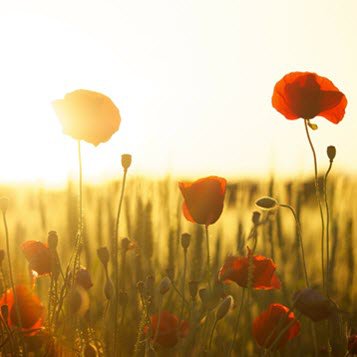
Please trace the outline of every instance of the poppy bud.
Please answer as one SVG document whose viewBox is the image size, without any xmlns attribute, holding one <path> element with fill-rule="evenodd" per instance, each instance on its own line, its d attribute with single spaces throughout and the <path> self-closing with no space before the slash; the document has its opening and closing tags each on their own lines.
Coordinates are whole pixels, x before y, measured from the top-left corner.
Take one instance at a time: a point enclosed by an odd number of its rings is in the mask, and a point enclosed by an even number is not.
<svg viewBox="0 0 357 357">
<path fill-rule="evenodd" d="M 254 211 L 252 215 L 252 222 L 254 225 L 258 225 L 260 220 L 261 213 L 257 211 Z"/>
<path fill-rule="evenodd" d="M 357 353 L 357 335 L 355 334 L 350 336 L 349 335 L 348 342 L 348 352 L 353 355 Z"/>
<path fill-rule="evenodd" d="M 122 166 L 125 171 L 131 166 L 132 160 L 132 156 L 129 154 L 123 154 L 121 157 L 121 162 Z"/>
<path fill-rule="evenodd" d="M 89 272 L 86 268 L 83 267 L 78 270 L 76 278 L 76 283 L 85 289 L 85 290 L 89 290 L 93 285 Z"/>
<path fill-rule="evenodd" d="M 1 314 L 3 318 L 3 319 L 6 323 L 8 321 L 8 317 L 9 309 L 7 304 L 3 304 L 2 306 L 1 304 Z"/>
<path fill-rule="evenodd" d="M 90 302 L 88 292 L 80 286 L 76 286 L 76 287 L 72 289 L 69 295 L 69 301 L 68 299 L 69 307 L 70 311 L 75 314 L 77 314 L 80 316 L 84 316 L 87 311 L 88 311 Z"/>
<path fill-rule="evenodd" d="M 309 120 L 308 123 L 308 125 L 311 129 L 315 131 L 315 130 L 319 129 L 318 128 L 317 124 L 313 123 L 312 124 Z"/>
<path fill-rule="evenodd" d="M 5 251 L 2 249 L 0 249 L 0 267 L 3 262 L 5 257 Z"/>
<path fill-rule="evenodd" d="M 328 318 L 331 314 L 334 308 L 334 307 L 330 300 L 326 297 L 317 291 L 311 288 L 306 288 L 299 291 L 294 294 L 295 305 L 296 309 L 309 318 L 313 321 L 317 322 Z"/>
<path fill-rule="evenodd" d="M 174 279 L 174 268 L 172 267 L 167 267 L 165 271 L 170 280 L 173 281 Z"/>
<path fill-rule="evenodd" d="M 279 206 L 278 201 L 273 198 L 266 196 L 255 201 L 255 205 L 260 209 L 268 211 L 273 210 Z"/>
<path fill-rule="evenodd" d="M 198 285 L 199 285 L 198 281 L 190 281 L 189 284 L 189 288 L 190 294 L 192 299 L 195 299 L 197 295 L 198 289 Z"/>
<path fill-rule="evenodd" d="M 98 352 L 96 347 L 92 344 L 91 343 L 86 345 L 83 351 L 83 356 L 86 357 L 96 357 L 98 356 Z"/>
<path fill-rule="evenodd" d="M 107 277 L 106 282 L 104 288 L 104 293 L 107 300 L 111 300 L 114 294 L 114 287 L 112 282 L 109 277 L 108 279 Z"/>
<path fill-rule="evenodd" d="M 58 243 L 58 236 L 56 231 L 50 231 L 48 234 L 48 245 L 49 249 L 54 250 L 52 251 L 56 250 Z"/>
<path fill-rule="evenodd" d="M 168 292 L 171 286 L 171 281 L 166 275 L 161 281 L 159 287 L 160 294 L 163 295 Z"/>
<path fill-rule="evenodd" d="M 0 197 L 0 209 L 3 213 L 4 214 L 5 214 L 8 208 L 9 204 L 9 199 L 6 197 Z"/>
<path fill-rule="evenodd" d="M 183 233 L 181 236 L 181 245 L 185 251 L 186 249 L 187 251 L 187 247 L 188 248 L 190 244 L 191 236 L 189 233 Z"/>
<path fill-rule="evenodd" d="M 330 160 L 330 162 L 334 162 L 333 161 L 336 155 L 336 150 L 335 146 L 328 146 L 327 149 L 327 155 Z"/>
<path fill-rule="evenodd" d="M 129 239 L 129 238 L 126 237 L 121 240 L 121 248 L 124 253 L 126 253 L 129 248 L 130 248 L 131 244 L 131 243 Z"/>
<path fill-rule="evenodd" d="M 216 312 L 216 319 L 217 321 L 223 318 L 228 312 L 233 302 L 233 297 L 229 295 L 220 303 Z"/>
<path fill-rule="evenodd" d="M 97 249 L 97 255 L 99 259 L 105 268 L 107 265 L 109 261 L 109 252 L 107 247 L 101 247 Z"/>
</svg>

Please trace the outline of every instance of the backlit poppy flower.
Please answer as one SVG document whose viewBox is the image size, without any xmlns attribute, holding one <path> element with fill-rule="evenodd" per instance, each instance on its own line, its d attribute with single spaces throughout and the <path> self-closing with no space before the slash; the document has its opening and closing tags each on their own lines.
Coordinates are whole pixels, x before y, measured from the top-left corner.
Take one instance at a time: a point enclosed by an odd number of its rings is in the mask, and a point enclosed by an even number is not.
<svg viewBox="0 0 357 357">
<path fill-rule="evenodd" d="M 317 291 L 311 288 L 306 288 L 299 291 L 294 294 L 295 305 L 296 309 L 309 318 L 313 321 L 317 322 L 328 318 L 333 311 L 335 307 L 329 299 Z"/>
<path fill-rule="evenodd" d="M 209 225 L 215 223 L 219 218 L 222 213 L 227 181 L 223 178 L 215 176 L 205 177 L 194 182 L 179 182 L 179 187 L 184 198 L 183 208 L 183 213 L 186 219 L 194 223 Z"/>
<path fill-rule="evenodd" d="M 151 316 L 151 338 L 154 339 L 156 335 L 156 340 L 152 342 L 159 344 L 164 347 L 174 347 L 178 343 L 179 339 L 184 337 L 188 335 L 189 330 L 189 326 L 187 321 L 180 321 L 177 316 L 167 311 L 161 312 L 160 323 L 158 327 L 159 315 L 155 315 Z M 145 335 L 149 333 L 149 326 L 145 326 L 144 331 Z"/>
<path fill-rule="evenodd" d="M 50 250 L 47 245 L 39 241 L 29 240 L 21 244 L 21 248 L 25 256 L 29 263 L 29 268 L 34 271 L 39 275 L 43 275 L 51 273 L 52 263 L 52 255 Z"/>
<path fill-rule="evenodd" d="M 348 339 L 348 350 L 350 354 L 357 354 L 357 335 L 355 334 L 351 335 L 350 335 Z"/>
<path fill-rule="evenodd" d="M 295 316 L 293 312 L 289 312 L 289 308 L 281 304 L 271 304 L 266 311 L 265 311 L 254 320 L 253 325 L 253 335 L 256 341 L 260 346 L 269 349 L 276 350 L 285 346 L 287 342 L 297 336 L 300 330 L 300 325 L 299 321 L 295 320 Z M 282 334 L 277 342 L 275 341 L 282 332 Z M 286 332 L 282 331 L 286 329 Z"/>
<path fill-rule="evenodd" d="M 64 99 L 56 100 L 53 102 L 53 106 L 63 128 L 63 132 L 75 139 L 79 140 L 83 140 L 96 146 L 109 140 L 114 133 L 118 130 L 121 120 L 120 114 L 118 109 L 109 97 L 97 92 L 81 89 L 65 94 Z"/>
<path fill-rule="evenodd" d="M 347 100 L 344 94 L 338 90 L 330 80 L 315 73 L 305 72 L 293 72 L 286 75 L 279 81 L 275 84 L 272 100 L 273 107 L 288 119 L 293 120 L 300 118 L 307 119 L 311 119 L 317 116 L 321 116 L 337 125 L 344 117 Z"/>
<path fill-rule="evenodd" d="M 31 329 L 40 328 L 42 325 L 44 314 L 44 308 L 40 300 L 36 295 L 31 292 L 31 290 L 24 285 L 15 285 L 16 296 L 18 301 L 18 308 L 21 319 L 21 323 L 23 328 L 27 329 Z M 8 322 L 9 326 L 19 325 L 16 309 L 14 302 L 14 297 L 13 290 L 9 289 L 1 296 L 0 301 L 0 306 L 7 304 L 9 313 L 8 316 Z"/>
<path fill-rule="evenodd" d="M 219 279 L 222 281 L 232 281 L 245 288 L 248 286 L 248 272 L 249 260 L 253 265 L 252 284 L 252 288 L 259 290 L 280 289 L 280 282 L 275 273 L 276 265 L 271 259 L 258 255 L 252 256 L 250 250 L 247 257 L 243 257 L 231 256 L 227 257 L 224 264 L 219 271 Z"/>
</svg>

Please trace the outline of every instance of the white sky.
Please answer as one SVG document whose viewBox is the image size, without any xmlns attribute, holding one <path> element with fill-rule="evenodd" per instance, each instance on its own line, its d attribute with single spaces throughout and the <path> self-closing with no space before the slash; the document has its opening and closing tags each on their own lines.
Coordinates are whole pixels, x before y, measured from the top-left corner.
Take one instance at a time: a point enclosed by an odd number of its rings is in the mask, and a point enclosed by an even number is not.
<svg viewBox="0 0 357 357">
<path fill-rule="evenodd" d="M 225 0 L 218 1 L 202 0 L 112 0 L 10 1 L 0 0 L 0 124 L 1 180 L 60 181 L 76 170 L 76 144 L 64 135 L 51 107 L 51 101 L 75 89 L 82 88 L 100 91 L 111 97 L 121 111 L 122 125 L 111 141 L 96 148 L 84 144 L 84 171 L 87 179 L 99 179 L 120 172 L 120 155 L 126 152 L 133 153 L 133 172 L 139 174 L 162 175 L 169 172 L 175 175 L 197 176 L 213 174 L 228 176 L 268 175 L 272 168 L 281 175 L 311 172 L 312 158 L 306 141 L 302 120 L 288 121 L 271 107 L 271 97 L 274 85 L 284 74 L 293 71 L 313 71 L 331 79 L 338 88 L 346 94 L 349 102 L 345 119 L 337 126 L 319 117 L 315 122 L 321 127 L 313 136 L 319 154 L 326 166 L 325 147 L 333 143 L 337 148 L 337 167 L 347 172 L 356 171 L 357 135 L 357 59 L 356 22 L 357 0 L 271 0 L 267 1 Z"/>
</svg>

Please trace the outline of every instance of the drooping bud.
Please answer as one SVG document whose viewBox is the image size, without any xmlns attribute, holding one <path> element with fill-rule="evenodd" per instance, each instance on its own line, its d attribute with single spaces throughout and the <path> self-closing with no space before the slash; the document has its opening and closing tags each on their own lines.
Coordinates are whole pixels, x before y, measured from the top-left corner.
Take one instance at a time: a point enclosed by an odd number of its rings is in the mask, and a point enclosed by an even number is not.
<svg viewBox="0 0 357 357">
<path fill-rule="evenodd" d="M 3 262 L 5 258 L 5 251 L 2 249 L 0 249 L 0 267 Z"/>
<path fill-rule="evenodd" d="M 217 309 L 216 314 L 216 319 L 217 321 L 221 319 L 227 314 L 231 307 L 233 303 L 233 297 L 230 295 L 229 295 L 221 302 Z"/>
<path fill-rule="evenodd" d="M 55 251 L 57 247 L 58 243 L 58 236 L 56 231 L 50 231 L 48 234 L 48 241 L 47 239 L 49 249 L 53 251 Z"/>
<path fill-rule="evenodd" d="M 159 291 L 161 295 L 162 295 L 166 294 L 169 290 L 171 286 L 171 281 L 166 275 L 161 281 L 159 287 Z"/>
<path fill-rule="evenodd" d="M 8 208 L 9 204 L 9 199 L 6 197 L 0 197 L 0 210 L 1 210 L 3 214 L 5 214 Z"/>
<path fill-rule="evenodd" d="M 70 308 L 71 313 L 77 314 L 80 316 L 84 316 L 87 311 L 88 311 L 90 303 L 89 296 L 86 290 L 84 289 L 80 286 L 75 286 L 77 287 L 72 288 L 68 298 L 69 310 Z"/>
<path fill-rule="evenodd" d="M 121 163 L 124 170 L 126 170 L 131 166 L 132 160 L 132 156 L 129 154 L 123 154 L 121 157 Z"/>
<path fill-rule="evenodd" d="M 317 322 L 328 318 L 331 314 L 335 308 L 334 304 L 326 297 L 316 290 L 310 288 L 306 288 L 299 291 L 294 294 L 295 305 L 296 309 L 309 318 L 313 321 Z"/>
<path fill-rule="evenodd" d="M 334 159 L 336 155 L 336 150 L 335 146 L 328 146 L 327 149 L 327 155 L 331 163 Z"/>
<path fill-rule="evenodd" d="M 193 281 L 193 280 L 189 282 L 189 289 L 191 297 L 194 300 L 196 298 L 198 290 L 198 285 L 199 285 L 198 281 Z"/>
<path fill-rule="evenodd" d="M 82 267 L 81 267 L 77 273 L 76 278 L 76 283 L 85 289 L 85 290 L 89 290 L 93 285 L 89 272 L 86 268 Z"/>
<path fill-rule="evenodd" d="M 279 205 L 276 199 L 275 199 L 271 197 L 265 196 L 266 197 L 262 197 L 255 201 L 255 205 L 259 208 L 263 210 L 268 211 L 276 209 Z"/>
<path fill-rule="evenodd" d="M 186 250 L 187 250 L 190 244 L 191 236 L 189 233 L 183 233 L 181 236 L 181 245 L 185 251 Z"/>
<path fill-rule="evenodd" d="M 109 251 L 107 247 L 101 247 L 97 249 L 97 255 L 99 259 L 105 268 L 107 265 L 109 261 Z"/>
<path fill-rule="evenodd" d="M 261 213 L 257 211 L 254 211 L 252 215 L 252 222 L 255 226 L 259 224 L 260 219 L 261 215 Z"/>
</svg>

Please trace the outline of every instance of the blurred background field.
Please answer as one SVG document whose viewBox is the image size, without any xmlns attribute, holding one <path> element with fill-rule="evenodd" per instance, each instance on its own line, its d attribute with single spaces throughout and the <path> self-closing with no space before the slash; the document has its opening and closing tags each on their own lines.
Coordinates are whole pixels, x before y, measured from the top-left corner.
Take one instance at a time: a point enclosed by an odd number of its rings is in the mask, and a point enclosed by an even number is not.
<svg viewBox="0 0 357 357">
<path fill-rule="evenodd" d="M 133 177 L 128 180 L 119 230 L 119 237 L 128 237 L 134 244 L 134 248 L 127 253 L 128 260 L 126 273 L 128 300 L 127 317 L 120 348 L 125 355 L 132 355 L 140 322 L 141 311 L 136 284 L 151 274 L 157 283 L 169 272 L 174 274 L 174 282 L 181 288 L 183 265 L 183 252 L 180 242 L 180 234 L 187 231 L 193 236 L 188 251 L 188 271 L 186 281 L 202 281 L 198 288 L 205 287 L 203 276 L 206 253 L 203 228 L 185 221 L 181 211 L 182 200 L 176 180 L 170 177 L 160 180 Z M 217 273 L 227 254 L 246 255 L 247 237 L 252 225 L 251 220 L 255 200 L 262 196 L 268 195 L 293 206 L 301 220 L 308 274 L 312 285 L 321 288 L 320 226 L 313 179 L 284 181 L 267 178 L 259 181 L 243 180 L 229 182 L 223 214 L 218 222 L 210 227 L 210 239 L 212 271 Z M 26 240 L 46 241 L 48 231 L 55 230 L 59 236 L 59 251 L 62 265 L 66 266 L 73 248 L 78 222 L 78 200 L 76 183 L 69 181 L 65 189 L 48 189 L 38 186 L 1 186 L 0 193 L 10 199 L 10 205 L 7 215 L 9 225 L 11 246 L 17 282 L 29 282 L 27 263 L 19 247 Z M 304 287 L 295 223 L 289 210 L 280 208 L 270 218 L 268 223 L 258 229 L 257 253 L 272 258 L 278 266 L 277 273 L 282 282 L 281 290 L 265 291 L 253 291 L 249 306 L 245 305 L 238 336 L 238 352 L 245 350 L 252 355 L 257 352 L 257 347 L 251 336 L 251 320 L 274 301 L 290 306 L 293 292 Z M 344 312 L 343 317 L 351 328 L 357 325 L 355 300 L 357 291 L 354 272 L 356 264 L 355 227 L 357 220 L 357 207 L 354 201 L 357 197 L 357 184 L 353 177 L 340 176 L 329 180 L 328 190 L 331 212 L 331 297 Z M 81 263 L 88 268 L 94 284 L 90 291 L 90 323 L 99 342 L 110 339 L 110 333 L 105 329 L 106 313 L 106 302 L 103 291 L 104 272 L 96 254 L 97 247 L 106 246 L 112 251 L 112 241 L 116 210 L 121 182 L 84 186 L 84 246 Z M 220 322 L 215 334 L 212 353 L 226 352 L 232 337 L 232 328 L 237 306 Z M 299 356 L 308 355 L 311 348 L 309 329 L 307 319 L 302 317 L 302 333 L 281 352 Z M 163 301 L 164 308 L 180 315 L 181 299 L 172 288 Z M 36 289 L 45 306 L 49 280 L 45 277 L 38 279 Z M 232 284 L 224 288 L 239 302 L 242 289 Z M 1 230 L 0 248 L 5 249 L 3 226 Z M 192 355 L 201 347 L 192 343 L 189 350 Z M 325 339 L 320 338 L 322 350 Z M 190 297 L 187 285 L 186 298 Z M 322 322 L 321 327 L 318 333 L 323 334 Z M 108 268 L 112 271 L 111 261 Z"/>
</svg>

